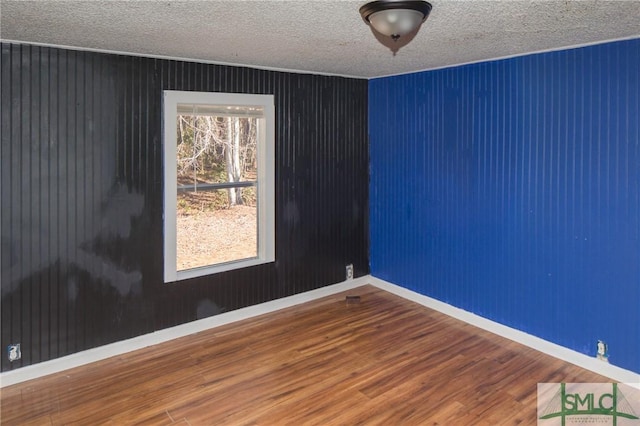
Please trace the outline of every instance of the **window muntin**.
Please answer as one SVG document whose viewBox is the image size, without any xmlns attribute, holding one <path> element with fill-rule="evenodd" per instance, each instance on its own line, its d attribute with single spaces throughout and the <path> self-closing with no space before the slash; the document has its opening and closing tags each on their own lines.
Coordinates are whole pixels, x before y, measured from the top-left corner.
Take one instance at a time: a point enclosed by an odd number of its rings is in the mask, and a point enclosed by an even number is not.
<svg viewBox="0 0 640 426">
<path fill-rule="evenodd" d="M 169 282 L 274 261 L 274 119 L 273 96 L 217 93 L 165 91 L 164 117 L 165 139 L 165 281 Z"/>
</svg>

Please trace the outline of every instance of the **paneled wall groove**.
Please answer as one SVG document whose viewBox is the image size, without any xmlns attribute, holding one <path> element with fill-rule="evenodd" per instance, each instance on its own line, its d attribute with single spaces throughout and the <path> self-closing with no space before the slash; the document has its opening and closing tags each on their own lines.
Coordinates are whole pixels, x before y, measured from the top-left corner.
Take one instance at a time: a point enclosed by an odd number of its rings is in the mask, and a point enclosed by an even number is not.
<svg viewBox="0 0 640 426">
<path fill-rule="evenodd" d="M 3 351 L 1 358 L 2 371 L 28 365 L 220 313 L 343 281 L 345 264 L 354 263 L 357 277 L 368 274 L 368 187 L 367 80 L 308 75 L 225 66 L 3 43 L 0 58 L 2 99 L 0 105 L 1 144 L 2 347 L 21 342 L 24 359 L 10 363 Z M 276 107 L 276 263 L 170 284 L 163 284 L 163 249 L 162 90 L 187 90 L 274 94 Z"/>
<path fill-rule="evenodd" d="M 585 354 L 594 355 L 598 338 L 610 345 L 610 363 L 640 373 L 640 42 L 638 39 L 420 73 L 370 80 L 370 155 L 371 159 L 370 208 L 371 269 L 372 275 Z"/>
</svg>

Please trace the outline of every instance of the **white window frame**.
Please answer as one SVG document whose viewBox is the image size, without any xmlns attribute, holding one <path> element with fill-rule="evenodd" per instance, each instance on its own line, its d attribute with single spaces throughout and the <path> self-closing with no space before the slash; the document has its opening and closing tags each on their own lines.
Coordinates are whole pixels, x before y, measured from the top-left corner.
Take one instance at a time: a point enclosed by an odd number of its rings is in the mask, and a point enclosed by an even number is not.
<svg viewBox="0 0 640 426">
<path fill-rule="evenodd" d="M 164 93 L 164 213 L 164 281 L 168 283 L 271 262 L 275 261 L 275 112 L 273 95 L 236 94 L 215 92 L 171 91 L 167 89 Z M 259 140 L 257 149 L 258 175 L 256 188 L 258 197 L 257 210 L 258 245 L 257 257 L 222 263 L 180 271 L 177 270 L 176 228 L 177 212 L 177 161 L 176 157 L 177 141 L 177 119 L 178 104 L 188 104 L 234 106 L 258 106 L 264 108 L 265 122 L 263 139 Z"/>
</svg>

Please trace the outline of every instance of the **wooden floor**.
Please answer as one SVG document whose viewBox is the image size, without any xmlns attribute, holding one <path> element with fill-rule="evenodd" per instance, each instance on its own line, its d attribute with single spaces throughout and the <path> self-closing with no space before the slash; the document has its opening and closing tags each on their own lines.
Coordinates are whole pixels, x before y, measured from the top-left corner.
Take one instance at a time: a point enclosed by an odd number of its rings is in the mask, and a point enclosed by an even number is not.
<svg viewBox="0 0 640 426">
<path fill-rule="evenodd" d="M 116 425 L 131 424 L 186 425 L 348 425 L 367 424 L 402 425 L 536 425 L 536 395 L 538 382 L 605 382 L 610 380 L 476 328 L 370 286 L 365 287 L 264 316 L 247 320 L 43 378 L 4 388 L 1 392 L 2 425 L 42 424 Z M 361 304 L 345 304 L 345 294 L 361 295 Z"/>
</svg>

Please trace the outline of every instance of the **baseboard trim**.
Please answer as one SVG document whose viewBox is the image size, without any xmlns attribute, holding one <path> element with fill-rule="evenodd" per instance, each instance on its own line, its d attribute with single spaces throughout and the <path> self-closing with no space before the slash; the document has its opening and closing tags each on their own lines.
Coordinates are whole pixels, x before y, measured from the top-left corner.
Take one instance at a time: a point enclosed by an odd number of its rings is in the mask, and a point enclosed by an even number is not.
<svg viewBox="0 0 640 426">
<path fill-rule="evenodd" d="M 469 324 L 519 343 L 554 357 L 622 383 L 626 383 L 640 389 L 640 374 L 616 366 L 556 344 L 485 318 L 440 301 L 399 286 L 375 277 L 371 277 L 368 282 L 377 287 L 401 297 L 465 322 Z"/>
<path fill-rule="evenodd" d="M 306 292 L 205 318 L 129 339 L 94 348 L 51 360 L 0 373 L 0 388 L 34 379 L 116 356 L 151 346 L 227 324 L 270 313 L 362 286 L 369 282 L 370 276 L 365 276 Z"/>
<path fill-rule="evenodd" d="M 369 284 L 386 291 L 477 327 L 606 377 L 640 388 L 640 374 L 601 361 L 597 359 L 482 317 L 440 301 L 372 276 L 362 277 L 306 292 L 195 321 L 125 340 L 80 352 L 63 357 L 5 372 L 0 373 L 0 388 L 38 378 L 151 346 L 220 326 L 284 309 Z"/>
</svg>

